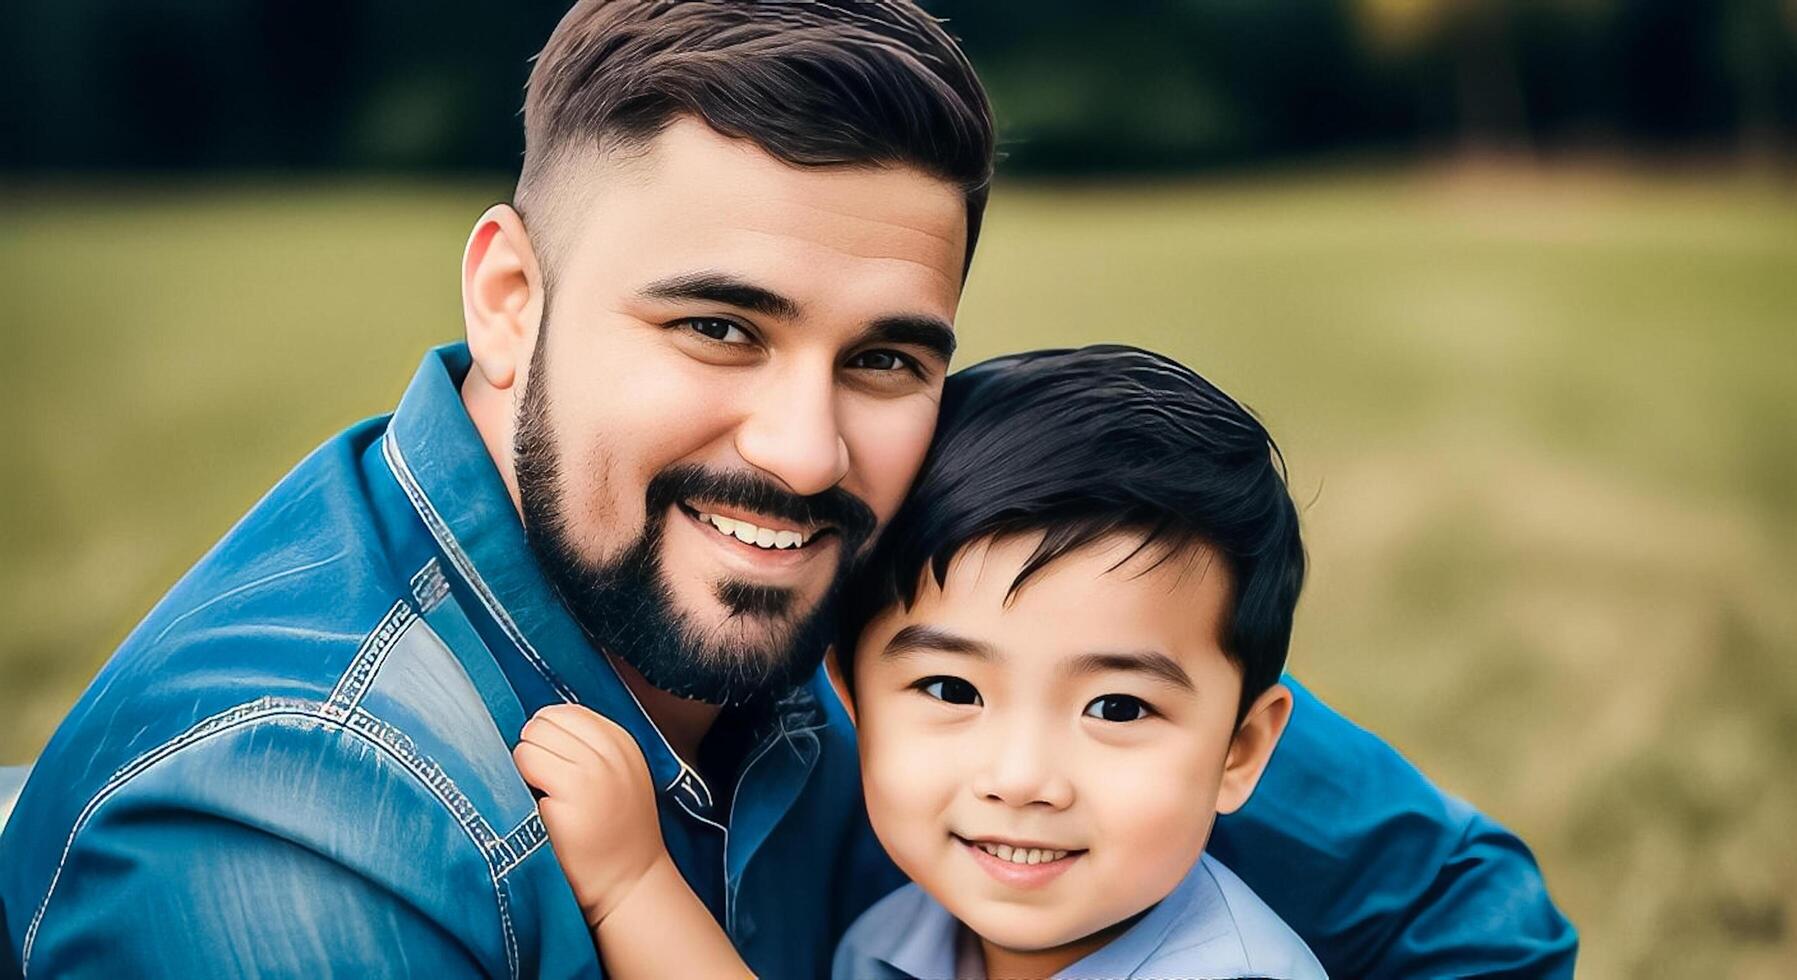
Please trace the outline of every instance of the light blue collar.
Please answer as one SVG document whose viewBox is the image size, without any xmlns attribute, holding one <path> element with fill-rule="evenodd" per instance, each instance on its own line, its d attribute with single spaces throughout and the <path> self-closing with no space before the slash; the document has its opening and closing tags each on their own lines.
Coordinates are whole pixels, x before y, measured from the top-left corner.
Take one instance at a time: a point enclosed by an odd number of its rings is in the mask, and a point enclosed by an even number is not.
<svg viewBox="0 0 1797 980">
<path fill-rule="evenodd" d="M 1144 974 L 1226 978 L 1267 974 L 1300 978 L 1322 977 L 1322 971 L 1300 939 L 1229 870 L 1207 855 L 1200 859 L 1175 889 L 1114 940 L 1056 974 L 1060 978 L 1091 977 L 1127 978 Z M 882 963 L 906 977 L 919 978 L 956 976 L 956 944 L 961 926 L 942 905 L 913 883 L 878 903 L 855 924 L 847 939 L 856 955 Z"/>
</svg>

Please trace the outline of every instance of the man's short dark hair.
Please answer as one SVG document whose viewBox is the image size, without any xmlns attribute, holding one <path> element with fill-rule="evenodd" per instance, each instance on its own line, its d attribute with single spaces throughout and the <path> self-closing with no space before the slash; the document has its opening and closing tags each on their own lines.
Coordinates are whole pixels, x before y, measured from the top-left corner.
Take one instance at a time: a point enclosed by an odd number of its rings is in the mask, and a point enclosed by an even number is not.
<svg viewBox="0 0 1797 980">
<path fill-rule="evenodd" d="M 529 80 L 524 111 L 526 150 L 516 201 L 527 217 L 568 149 L 608 149 L 646 144 L 679 116 L 694 116 L 725 136 L 750 140 L 779 160 L 803 167 L 907 165 L 956 185 L 966 198 L 967 262 L 971 261 L 992 176 L 995 137 L 988 99 L 970 63 L 938 21 L 908 0 L 580 0 L 565 15 L 538 56 Z"/>
<path fill-rule="evenodd" d="M 1192 370 L 1168 358 L 1130 346 L 1106 345 L 999 357 L 958 372 L 947 380 L 936 437 L 912 492 L 848 588 L 838 647 L 842 669 L 852 691 L 855 642 L 865 625 L 888 608 L 913 604 L 926 567 L 941 586 L 951 561 L 968 544 L 1035 531 L 1044 537 L 1010 586 L 1012 594 L 1047 564 L 1116 532 L 1136 535 L 1142 549 L 1161 548 L 1158 561 L 1200 546 L 1221 559 L 1230 574 L 1231 606 L 1220 645 L 1244 675 L 1239 717 L 1282 674 L 1305 566 L 1297 515 L 1286 486 L 1283 457 L 1265 429 L 1244 407 Z"/>
</svg>

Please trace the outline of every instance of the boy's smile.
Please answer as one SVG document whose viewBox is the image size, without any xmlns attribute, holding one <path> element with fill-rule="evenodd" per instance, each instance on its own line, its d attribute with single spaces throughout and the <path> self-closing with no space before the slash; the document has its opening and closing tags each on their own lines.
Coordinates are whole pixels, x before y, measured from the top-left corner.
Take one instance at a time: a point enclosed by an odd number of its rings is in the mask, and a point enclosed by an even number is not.
<svg viewBox="0 0 1797 980">
<path fill-rule="evenodd" d="M 913 606 L 889 610 L 864 629 L 856 651 L 854 688 L 868 812 L 875 830 L 900 868 L 988 944 L 1050 956 L 1048 973 L 1072 963 L 1168 894 L 1199 858 L 1216 812 L 1233 809 L 1246 799 L 1265 757 L 1238 751 L 1235 728 L 1241 688 L 1240 672 L 1218 646 L 1231 599 L 1229 573 L 1204 546 L 1139 548 L 1140 537 L 1124 532 L 1104 539 L 1044 566 L 1013 594 L 1009 588 L 1036 548 L 1039 534 L 978 541 L 956 554 L 940 587 L 927 572 Z"/>
<path fill-rule="evenodd" d="M 998 838 L 968 838 L 958 834 L 951 834 L 967 851 L 971 859 L 984 871 L 1002 884 L 1024 889 L 1043 887 L 1063 873 L 1086 852 L 1084 848 L 1066 848 L 1040 842 Z"/>
</svg>

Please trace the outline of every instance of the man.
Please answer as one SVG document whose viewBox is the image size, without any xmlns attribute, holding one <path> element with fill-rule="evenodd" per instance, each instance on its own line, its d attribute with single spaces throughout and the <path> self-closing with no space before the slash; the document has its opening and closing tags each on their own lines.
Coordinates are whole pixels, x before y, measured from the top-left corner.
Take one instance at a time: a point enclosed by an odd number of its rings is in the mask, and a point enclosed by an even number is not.
<svg viewBox="0 0 1797 980">
<path fill-rule="evenodd" d="M 393 416 L 350 428 L 299 465 L 151 612 L 81 698 L 40 759 L 0 842 L 0 887 L 8 954 L 25 975 L 592 975 L 598 971 L 586 928 L 508 753 L 525 718 L 547 703 L 582 702 L 625 726 L 644 751 L 658 788 L 663 836 L 680 870 L 762 976 L 820 975 L 845 924 L 900 881 L 868 831 L 857 793 L 852 730 L 819 671 L 842 571 L 893 513 L 925 454 L 954 338 L 952 324 L 985 201 L 994 144 L 987 101 L 969 65 L 938 25 L 910 4 L 888 0 L 742 2 L 579 2 L 535 63 L 525 110 L 527 152 L 515 202 L 481 216 L 461 268 L 467 342 L 428 355 Z M 1217 829 L 1216 848 L 1342 975 L 1567 974 L 1575 944 L 1521 842 L 1431 787 L 1395 754 L 1300 691 L 1291 731 L 1252 808 Z"/>
</svg>

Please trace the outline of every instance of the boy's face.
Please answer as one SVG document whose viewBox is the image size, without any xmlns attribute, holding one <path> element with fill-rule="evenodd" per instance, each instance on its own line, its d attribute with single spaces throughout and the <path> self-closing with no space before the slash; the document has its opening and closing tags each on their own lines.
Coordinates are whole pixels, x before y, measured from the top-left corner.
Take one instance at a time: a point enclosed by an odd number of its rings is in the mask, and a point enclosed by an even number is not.
<svg viewBox="0 0 1797 980">
<path fill-rule="evenodd" d="M 940 589 L 927 573 L 913 608 L 889 610 L 864 630 L 855 655 L 855 695 L 867 806 L 874 829 L 899 867 L 986 941 L 1017 951 L 1043 951 L 1089 939 L 1145 910 L 1171 892 L 1200 856 L 1217 812 L 1229 812 L 1246 801 L 1289 712 L 1289 693 L 1280 686 L 1255 702 L 1241 737 L 1233 738 L 1242 676 L 1218 646 L 1231 599 L 1228 571 L 1208 550 L 1194 549 L 1168 556 L 1156 546 L 1130 557 L 1140 539 L 1126 534 L 1104 540 L 1044 567 L 1007 602 L 1006 591 L 1040 539 L 1035 535 L 973 544 L 956 556 Z"/>
</svg>

